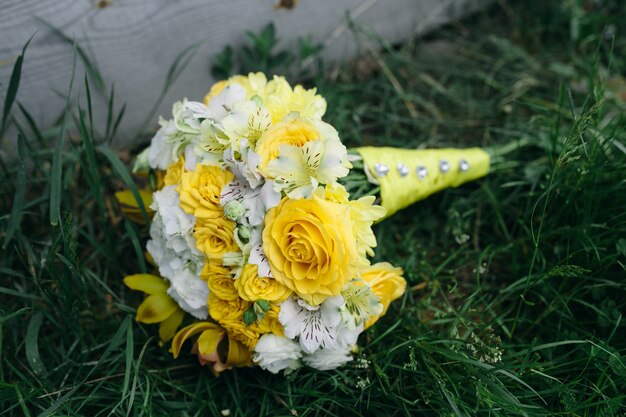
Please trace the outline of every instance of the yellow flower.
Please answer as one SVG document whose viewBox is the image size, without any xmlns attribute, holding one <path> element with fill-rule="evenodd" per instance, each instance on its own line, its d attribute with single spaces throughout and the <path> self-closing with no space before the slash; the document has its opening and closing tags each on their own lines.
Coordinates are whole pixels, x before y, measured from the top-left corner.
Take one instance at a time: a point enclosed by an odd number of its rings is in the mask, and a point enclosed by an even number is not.
<svg viewBox="0 0 626 417">
<path fill-rule="evenodd" d="M 241 318 L 239 319 L 226 319 L 220 322 L 220 323 L 227 331 L 230 337 L 244 344 L 248 349 L 253 350 L 261 334 L 259 327 L 255 324 L 246 325 Z"/>
<path fill-rule="evenodd" d="M 207 285 L 211 293 L 224 300 L 234 300 L 239 298 L 234 279 L 230 276 L 228 268 L 209 262 L 205 262 L 204 266 L 200 274 L 200 278 L 207 281 Z"/>
<path fill-rule="evenodd" d="M 375 200 L 375 196 L 366 196 L 356 200 L 349 200 L 349 194 L 341 184 L 337 183 L 332 183 L 325 186 L 324 195 L 326 200 L 349 205 L 350 207 L 351 218 L 354 224 L 353 229 L 353 233 L 357 241 L 357 249 L 360 256 L 368 263 L 367 259 L 367 255 L 372 256 L 374 255 L 372 248 L 377 246 L 376 239 L 371 227 L 374 222 L 384 217 L 386 213 L 386 209 L 381 206 L 373 204 Z"/>
<path fill-rule="evenodd" d="M 136 321 L 149 324 L 154 323 L 160 323 L 159 334 L 162 341 L 167 341 L 171 339 L 182 322 L 184 315 L 183 311 L 174 300 L 167 295 L 167 290 L 169 286 L 166 281 L 159 277 L 148 274 L 135 274 L 124 278 L 125 285 L 134 290 L 141 291 L 149 295 L 140 305 L 137 310 Z"/>
<path fill-rule="evenodd" d="M 235 321 L 240 320 L 243 324 L 242 317 L 244 312 L 250 308 L 252 304 L 240 298 L 238 298 L 231 300 L 226 300 L 219 298 L 215 293 L 209 293 L 208 306 L 210 316 L 215 320 L 221 323 L 228 321 Z"/>
<path fill-rule="evenodd" d="M 241 276 L 234 282 L 235 287 L 242 299 L 252 302 L 259 300 L 266 300 L 272 302 L 281 302 L 288 298 L 291 293 L 289 289 L 273 278 L 261 277 L 258 274 L 258 269 L 257 265 L 251 264 L 246 264 L 243 268 Z"/>
<path fill-rule="evenodd" d="M 378 296 L 383 307 L 382 313 L 378 316 L 370 318 L 365 324 L 365 328 L 368 328 L 387 312 L 389 304 L 404 294 L 406 287 L 406 281 L 402 276 L 403 270 L 392 265 L 386 262 L 382 262 L 373 265 L 361 271 L 359 275 L 371 288 L 375 295 Z"/>
<path fill-rule="evenodd" d="M 234 179 L 234 175 L 230 172 L 219 167 L 197 164 L 194 170 L 189 172 L 184 171 L 181 175 L 181 182 L 178 190 L 180 194 L 180 207 L 186 212 L 193 215 L 199 219 L 211 219 L 222 217 L 223 211 L 220 205 L 220 196 L 223 187 Z"/>
<path fill-rule="evenodd" d="M 273 277 L 312 305 L 318 305 L 330 296 L 337 296 L 346 282 L 356 275 L 357 269 L 362 262 L 358 255 L 349 206 L 324 200 L 320 193 L 315 193 L 311 199 L 292 200 L 285 197 L 278 206 L 268 211 L 266 215 L 266 223 L 263 232 L 263 249 L 269 260 Z"/>
<path fill-rule="evenodd" d="M 163 177 L 163 186 L 178 185 L 181 181 L 182 173 L 185 172 L 184 167 L 185 161 L 183 155 L 180 155 L 178 161 L 171 164 L 167 169 Z"/>
<path fill-rule="evenodd" d="M 204 98 L 203 100 L 204 104 L 208 106 L 211 99 L 212 98 L 220 94 L 229 83 L 228 80 L 221 80 L 213 85 L 210 89 L 210 90 Z"/>
<path fill-rule="evenodd" d="M 312 121 L 295 116 L 291 116 L 282 121 L 271 126 L 262 135 L 257 143 L 256 151 L 260 156 L 261 160 L 259 166 L 260 171 L 264 171 L 268 163 L 278 157 L 280 145 L 286 144 L 301 147 L 307 142 L 320 139 L 320 133 Z"/>
<path fill-rule="evenodd" d="M 222 218 L 215 218 L 213 219 L 197 219 L 194 228 L 194 237 L 196 241 L 197 249 L 206 255 L 209 261 L 220 261 L 225 253 L 238 251 L 239 249 L 234 238 L 234 233 L 236 224 L 229 220 Z"/>
<path fill-rule="evenodd" d="M 261 96 L 272 117 L 274 123 L 281 121 L 286 115 L 292 112 L 299 112 L 302 117 L 317 119 L 321 119 L 325 112 L 327 105 L 325 100 L 321 95 L 317 94 L 315 88 L 307 90 L 300 85 L 296 85 L 293 89 L 289 84 L 284 77 L 274 76 L 273 80 L 267 83 L 266 92 L 266 96 Z"/>
<path fill-rule="evenodd" d="M 255 346 L 260 334 L 259 328 L 254 324 L 246 325 L 243 320 L 243 313 L 251 307 L 252 303 L 246 301 L 238 297 L 232 300 L 226 300 L 219 298 L 215 293 L 210 293 L 208 303 L 209 313 L 213 319 L 219 322 L 227 331 L 231 337 L 241 342 L 251 349 Z"/>
<path fill-rule="evenodd" d="M 191 351 L 198 355 L 199 362 L 203 365 L 209 365 L 212 372 L 216 376 L 222 371 L 236 367 L 249 366 L 252 364 L 250 351 L 238 341 L 226 336 L 225 330 L 217 324 L 209 322 L 199 322 L 190 325 L 180 330 L 174 337 L 170 351 L 176 359 L 179 356 L 181 348 L 185 341 L 199 333 L 200 335 Z"/>
<path fill-rule="evenodd" d="M 145 220 L 138 203 L 134 196 L 130 190 L 115 192 L 115 197 L 119 204 L 122 212 L 132 221 L 136 223 L 145 224 Z M 154 213 L 150 208 L 153 193 L 152 190 L 146 188 L 138 190 L 141 199 L 148 216 L 150 220 Z"/>
<path fill-rule="evenodd" d="M 261 334 L 270 333 L 280 336 L 284 336 L 284 329 L 282 325 L 278 319 L 278 315 L 280 310 L 279 306 L 272 304 L 269 311 L 264 315 L 263 319 L 258 322 L 258 327 Z"/>
<path fill-rule="evenodd" d="M 250 99 L 254 96 L 259 96 L 263 101 L 266 97 L 267 81 L 265 74 L 258 72 L 256 73 L 250 73 L 247 75 L 236 75 L 231 77 L 227 80 L 223 80 L 216 83 L 212 86 L 208 94 L 204 98 L 204 104 L 209 105 L 210 100 L 221 93 L 225 87 L 235 84 L 239 84 L 246 92 L 246 98 Z"/>
</svg>

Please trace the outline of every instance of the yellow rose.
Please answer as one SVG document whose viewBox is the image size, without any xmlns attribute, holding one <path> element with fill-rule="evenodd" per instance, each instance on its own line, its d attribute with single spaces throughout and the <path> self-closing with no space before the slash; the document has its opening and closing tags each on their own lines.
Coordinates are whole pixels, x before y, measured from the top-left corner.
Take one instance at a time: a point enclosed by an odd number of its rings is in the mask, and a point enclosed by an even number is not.
<svg viewBox="0 0 626 417">
<path fill-rule="evenodd" d="M 243 269 L 240 277 L 234 281 L 234 285 L 242 299 L 253 302 L 259 300 L 266 300 L 272 302 L 281 302 L 288 298 L 291 293 L 289 289 L 280 283 L 276 279 L 265 277 L 259 277 L 257 265 L 251 264 L 246 264 Z"/>
<path fill-rule="evenodd" d="M 278 319 L 278 315 L 280 310 L 279 306 L 272 304 L 269 311 L 265 314 L 262 320 L 258 322 L 258 328 L 262 334 L 268 333 L 272 333 L 279 336 L 284 336 L 284 329 L 282 325 Z"/>
<path fill-rule="evenodd" d="M 192 214 L 199 219 L 211 219 L 222 217 L 223 210 L 220 204 L 220 196 L 223 187 L 234 179 L 234 175 L 230 172 L 219 167 L 197 164 L 194 171 L 186 172 L 182 172 L 180 185 L 178 190 L 180 195 L 180 207 L 187 213 Z"/>
<path fill-rule="evenodd" d="M 175 162 L 170 165 L 165 172 L 165 174 L 163 177 L 163 186 L 178 185 L 181 181 L 181 176 L 184 171 L 184 167 L 185 161 L 183 155 L 180 155 L 178 162 Z"/>
<path fill-rule="evenodd" d="M 210 262 L 206 262 L 200 274 L 200 278 L 206 281 L 209 289 L 211 293 L 224 300 L 234 300 L 240 297 L 235 286 L 235 282 L 229 274 L 229 270 L 228 269 Z"/>
<path fill-rule="evenodd" d="M 227 331 L 230 337 L 242 343 L 251 350 L 253 350 L 260 336 L 260 330 L 256 324 L 246 325 L 242 319 L 233 320 L 227 319 L 220 322 L 220 323 Z"/>
<path fill-rule="evenodd" d="M 307 90 L 300 85 L 296 85 L 293 89 L 289 84 L 284 77 L 274 76 L 273 80 L 267 83 L 266 92 L 266 96 L 262 98 L 272 117 L 274 123 L 281 121 L 285 116 L 291 112 L 298 112 L 304 117 L 317 119 L 321 119 L 326 110 L 327 105 L 325 100 L 321 95 L 317 94 L 315 88 Z"/>
<path fill-rule="evenodd" d="M 273 277 L 312 305 L 318 305 L 330 296 L 339 295 L 344 284 L 355 275 L 361 260 L 357 251 L 356 241 L 352 231 L 352 223 L 349 206 L 324 200 L 317 192 L 311 199 L 292 200 L 285 197 L 278 206 L 268 211 L 266 215 L 266 223 L 263 232 L 263 249 L 268 258 Z"/>
<path fill-rule="evenodd" d="M 197 219 L 194 228 L 193 234 L 196 241 L 197 249 L 206 255 L 209 261 L 221 260 L 224 254 L 228 252 L 234 252 L 239 250 L 238 246 L 234 238 L 234 233 L 236 224 L 229 220 L 222 218 L 216 218 L 214 219 Z"/>
<path fill-rule="evenodd" d="M 301 147 L 308 142 L 320 139 L 320 133 L 313 121 L 290 115 L 291 116 L 280 122 L 272 125 L 261 135 L 256 147 L 256 151 L 260 156 L 261 160 L 259 166 L 260 171 L 264 171 L 268 163 L 278 157 L 280 145 L 291 145 Z"/>
<path fill-rule="evenodd" d="M 379 297 L 380 301 L 383 306 L 383 310 L 380 316 L 371 317 L 365 325 L 365 329 L 374 324 L 378 319 L 386 313 L 391 302 L 403 295 L 406 289 L 406 280 L 402 277 L 403 271 L 401 268 L 394 267 L 390 263 L 382 262 L 373 265 L 361 271 L 359 275 L 371 288 L 375 295 Z"/>
<path fill-rule="evenodd" d="M 221 323 L 227 321 L 231 321 L 242 320 L 243 313 L 250 308 L 252 304 L 239 298 L 231 300 L 226 300 L 219 298 L 215 293 L 210 293 L 208 300 L 208 308 L 210 316 L 215 320 Z"/>
</svg>

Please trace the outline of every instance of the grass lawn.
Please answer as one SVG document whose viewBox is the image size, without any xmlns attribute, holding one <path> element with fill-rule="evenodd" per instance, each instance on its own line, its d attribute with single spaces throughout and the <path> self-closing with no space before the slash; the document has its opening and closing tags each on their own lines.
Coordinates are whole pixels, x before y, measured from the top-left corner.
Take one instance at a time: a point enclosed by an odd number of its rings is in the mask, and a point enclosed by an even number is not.
<svg viewBox="0 0 626 417">
<path fill-rule="evenodd" d="M 64 124 L 41 131 L 15 101 L 11 118 L 20 132 L 19 159 L 0 165 L 0 416 L 292 416 L 626 416 L 626 219 L 626 8 L 621 1 L 501 1 L 474 16 L 398 46 L 381 44 L 361 27 L 352 28 L 363 49 L 361 58 L 338 67 L 321 63 L 321 75 L 306 75 L 295 62 L 263 60 L 266 71 L 286 71 L 293 80 L 316 86 L 329 103 L 325 120 L 336 127 L 347 147 L 365 145 L 413 147 L 506 147 L 510 152 L 496 160 L 492 173 L 484 180 L 440 193 L 401 212 L 374 228 L 379 243 L 375 261 L 386 260 L 404 268 L 410 289 L 374 327 L 361 336 L 356 360 L 336 371 L 321 372 L 303 368 L 285 377 L 256 369 L 238 369 L 216 378 L 189 354 L 176 360 L 159 344 L 156 327 L 135 323 L 134 311 L 142 296 L 123 287 L 122 276 L 147 269 L 142 255 L 148 232 L 122 216 L 112 194 L 129 183 L 128 163 L 139 148 L 117 154 L 106 145 L 114 134 L 115 112 L 105 133 L 91 128 L 90 113 L 102 110 L 88 107 L 82 74 L 76 74 L 74 88 L 83 91 L 82 108 L 70 102 Z M 239 70 L 254 69 L 243 58 Z"/>
</svg>

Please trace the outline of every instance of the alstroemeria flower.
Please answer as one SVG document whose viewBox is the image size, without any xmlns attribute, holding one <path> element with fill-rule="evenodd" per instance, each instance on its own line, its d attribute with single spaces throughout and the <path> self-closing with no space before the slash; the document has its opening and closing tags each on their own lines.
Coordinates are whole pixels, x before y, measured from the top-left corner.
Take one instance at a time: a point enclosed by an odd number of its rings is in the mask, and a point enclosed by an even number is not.
<svg viewBox="0 0 626 417">
<path fill-rule="evenodd" d="M 182 322 L 185 313 L 171 297 L 167 293 L 169 286 L 166 281 L 159 277 L 149 274 L 134 274 L 124 278 L 125 285 L 134 290 L 141 291 L 149 295 L 140 305 L 137 310 L 136 317 L 136 321 L 148 324 L 155 323 L 160 323 L 159 334 L 162 341 L 167 341 L 171 339 Z"/>
<path fill-rule="evenodd" d="M 325 348 L 332 349 L 337 348 L 337 332 L 341 319 L 341 310 L 344 304 L 344 300 L 342 296 L 328 297 L 320 306 L 311 306 L 301 299 L 289 298 L 280 305 L 279 321 L 284 327 L 285 336 L 291 339 L 298 337 L 301 346 L 304 352 L 309 353 L 314 352 L 320 348 Z"/>
<path fill-rule="evenodd" d="M 318 140 L 307 142 L 301 147 L 290 145 L 280 145 L 278 158 L 269 162 L 266 169 L 270 177 L 274 179 L 274 189 L 279 192 L 284 191 L 290 199 L 309 198 L 317 187 L 321 184 L 329 184 L 334 182 L 338 179 L 347 175 L 351 166 L 347 159 L 347 151 L 344 145 L 338 140 L 329 139 L 324 141 Z"/>
</svg>

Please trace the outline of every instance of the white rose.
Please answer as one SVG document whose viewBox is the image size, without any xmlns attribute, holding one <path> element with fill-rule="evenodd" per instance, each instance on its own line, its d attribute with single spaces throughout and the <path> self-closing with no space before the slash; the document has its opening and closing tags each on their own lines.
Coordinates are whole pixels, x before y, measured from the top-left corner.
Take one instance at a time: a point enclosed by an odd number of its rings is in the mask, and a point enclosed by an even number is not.
<svg viewBox="0 0 626 417">
<path fill-rule="evenodd" d="M 335 369 L 354 359 L 353 358 L 350 353 L 350 348 L 342 348 L 340 349 L 320 349 L 311 354 L 308 355 L 303 358 L 305 364 L 315 369 L 323 371 Z"/>
<path fill-rule="evenodd" d="M 302 356 L 302 352 L 298 343 L 286 338 L 269 333 L 261 336 L 255 347 L 255 351 L 253 357 L 254 361 L 262 368 L 270 371 L 275 374 L 284 369 L 293 370 L 302 366 L 300 359 Z"/>
</svg>

